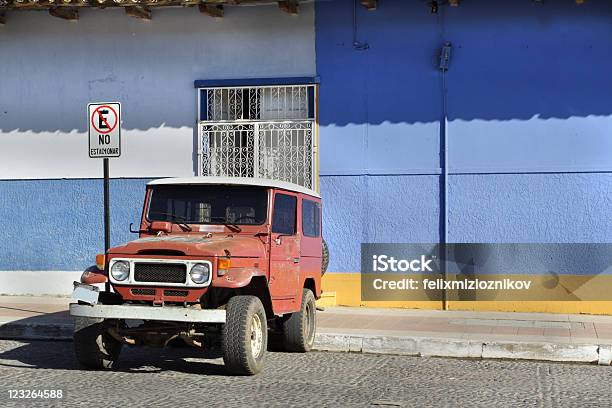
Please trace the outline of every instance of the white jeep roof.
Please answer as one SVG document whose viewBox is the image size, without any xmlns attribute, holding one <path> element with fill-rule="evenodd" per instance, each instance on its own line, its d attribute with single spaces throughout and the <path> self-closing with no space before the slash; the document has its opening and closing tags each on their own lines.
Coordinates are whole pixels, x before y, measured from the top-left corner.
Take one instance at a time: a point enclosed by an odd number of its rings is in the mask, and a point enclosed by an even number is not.
<svg viewBox="0 0 612 408">
<path fill-rule="evenodd" d="M 224 177 L 202 176 L 196 177 L 174 178 L 167 178 L 157 179 L 149 182 L 148 185 L 238 185 L 259 186 L 277 188 L 301 193 L 320 198 L 320 194 L 315 191 L 296 184 L 282 181 L 261 178 L 239 177 Z"/>
</svg>

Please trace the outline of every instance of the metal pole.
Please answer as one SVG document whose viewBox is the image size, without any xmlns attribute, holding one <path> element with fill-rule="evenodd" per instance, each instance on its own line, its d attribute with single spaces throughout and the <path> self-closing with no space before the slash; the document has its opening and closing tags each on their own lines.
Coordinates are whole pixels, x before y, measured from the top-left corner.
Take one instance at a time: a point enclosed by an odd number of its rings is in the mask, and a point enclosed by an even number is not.
<svg viewBox="0 0 612 408">
<path fill-rule="evenodd" d="M 104 199 L 104 242 L 105 252 L 104 250 L 105 258 L 105 268 L 109 268 L 106 261 L 108 251 L 110 247 L 110 219 L 109 196 L 109 159 L 104 157 L 103 162 L 104 186 Z M 107 292 L 110 292 L 110 282 L 107 280 L 105 287 Z"/>
<path fill-rule="evenodd" d="M 448 131 L 447 104 L 446 72 L 442 70 L 443 116 L 441 126 L 441 133 L 443 140 L 441 146 L 443 150 L 442 159 L 442 181 L 443 195 L 440 200 L 442 205 L 441 213 L 443 218 L 442 222 L 443 232 L 441 238 L 443 245 L 443 258 L 442 262 L 444 275 L 443 278 L 445 282 L 450 279 L 448 268 L 449 263 L 448 238 L 448 187 L 449 183 L 448 168 L 448 138 L 447 129 Z M 443 290 L 443 310 L 448 310 L 448 295 L 446 289 Z"/>
<path fill-rule="evenodd" d="M 442 171 L 441 172 L 441 184 L 442 194 L 440 195 L 441 233 L 440 239 L 443 251 L 441 263 L 444 281 L 448 281 L 451 278 L 448 270 L 449 261 L 448 240 L 448 185 L 449 181 L 448 150 L 448 122 L 446 73 L 448 69 L 451 49 L 451 43 L 445 42 L 442 47 L 440 58 L 441 81 L 442 93 L 442 115 L 440 123 L 440 133 L 441 141 L 440 145 L 441 153 L 440 158 Z M 446 289 L 444 289 L 442 295 L 443 310 L 448 310 L 448 295 Z"/>
</svg>

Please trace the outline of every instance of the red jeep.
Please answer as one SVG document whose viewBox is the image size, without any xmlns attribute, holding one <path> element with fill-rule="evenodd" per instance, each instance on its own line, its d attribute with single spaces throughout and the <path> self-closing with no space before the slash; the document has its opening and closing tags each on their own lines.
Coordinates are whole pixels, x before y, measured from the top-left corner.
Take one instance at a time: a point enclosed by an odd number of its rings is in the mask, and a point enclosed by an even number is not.
<svg viewBox="0 0 612 408">
<path fill-rule="evenodd" d="M 70 312 L 75 318 L 74 344 L 78 362 L 89 368 L 111 368 L 118 357 L 123 344 L 165 346 L 170 342 L 181 341 L 197 347 L 221 347 L 226 367 L 234 374 L 255 374 L 261 370 L 266 352 L 269 331 L 281 333 L 285 350 L 306 352 L 313 346 L 316 324 L 316 300 L 321 295 L 321 277 L 327 265 L 327 249 L 321 237 L 321 200 L 316 192 L 291 183 L 251 178 L 194 177 L 156 180 L 148 183 L 140 226 L 138 239 L 110 249 L 106 255 L 97 257 L 97 267 L 88 268 L 75 286 Z M 106 290 L 100 291 L 95 284 L 105 283 Z"/>
</svg>

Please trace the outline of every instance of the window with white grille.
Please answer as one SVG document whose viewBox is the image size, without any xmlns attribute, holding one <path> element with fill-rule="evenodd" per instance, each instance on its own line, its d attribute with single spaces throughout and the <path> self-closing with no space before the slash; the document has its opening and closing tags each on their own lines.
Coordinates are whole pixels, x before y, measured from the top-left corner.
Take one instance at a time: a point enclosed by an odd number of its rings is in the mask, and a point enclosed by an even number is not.
<svg viewBox="0 0 612 408">
<path fill-rule="evenodd" d="M 200 175 L 247 177 L 260 177 L 292 182 L 312 189 L 316 189 L 316 111 L 315 84 L 303 85 L 208 87 L 199 89 L 199 125 L 198 167 Z"/>
</svg>

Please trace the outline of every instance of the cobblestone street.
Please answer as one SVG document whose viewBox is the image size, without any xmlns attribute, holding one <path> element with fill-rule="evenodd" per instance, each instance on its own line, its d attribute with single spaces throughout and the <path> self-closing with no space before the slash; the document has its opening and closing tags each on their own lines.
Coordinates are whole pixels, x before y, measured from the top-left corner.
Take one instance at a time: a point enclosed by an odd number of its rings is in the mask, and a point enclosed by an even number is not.
<svg viewBox="0 0 612 408">
<path fill-rule="evenodd" d="M 62 389 L 63 400 L 28 400 L 28 406 L 186 406 L 323 406 L 328 407 L 361 406 L 497 406 L 610 406 L 612 372 L 609 367 L 582 365 L 527 362 L 466 360 L 315 352 L 307 354 L 269 353 L 264 373 L 254 377 L 234 377 L 226 375 L 221 359 L 210 356 L 203 357 L 197 350 L 188 348 L 145 349 L 125 348 L 116 371 L 92 372 L 80 370 L 73 356 L 72 342 L 36 342 L 0 341 L 0 406 L 24 406 L 24 400 L 10 399 L 9 390 L 43 390 Z"/>
</svg>

